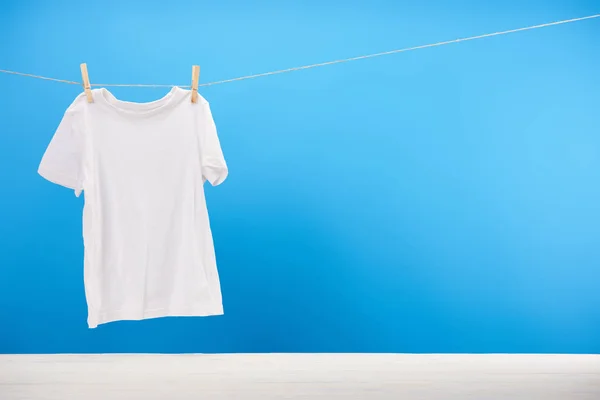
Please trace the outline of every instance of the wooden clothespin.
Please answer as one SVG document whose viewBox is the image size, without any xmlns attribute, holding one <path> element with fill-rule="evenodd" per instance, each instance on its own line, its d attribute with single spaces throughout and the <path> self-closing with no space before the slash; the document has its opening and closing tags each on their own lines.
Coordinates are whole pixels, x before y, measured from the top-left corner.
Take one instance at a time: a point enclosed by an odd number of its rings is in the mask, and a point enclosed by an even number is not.
<svg viewBox="0 0 600 400">
<path fill-rule="evenodd" d="M 191 95 L 191 99 L 192 103 L 197 103 L 198 97 L 198 91 L 199 79 L 200 67 L 197 65 L 193 65 L 192 70 L 192 76 Z"/>
<path fill-rule="evenodd" d="M 82 82 L 87 99 L 88 104 L 89 103 L 93 103 L 93 99 L 92 95 L 90 82 L 87 69 L 87 63 L 83 63 L 80 65 L 82 77 Z"/>
</svg>

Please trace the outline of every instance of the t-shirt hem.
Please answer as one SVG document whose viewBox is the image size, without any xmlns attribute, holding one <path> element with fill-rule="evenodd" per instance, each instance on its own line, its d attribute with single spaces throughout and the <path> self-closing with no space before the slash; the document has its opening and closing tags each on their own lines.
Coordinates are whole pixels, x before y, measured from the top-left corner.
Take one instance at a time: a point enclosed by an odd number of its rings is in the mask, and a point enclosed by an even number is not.
<svg viewBox="0 0 600 400">
<path fill-rule="evenodd" d="M 224 315 L 223 305 L 216 305 L 209 307 L 202 307 L 186 309 L 170 308 L 159 308 L 140 311 L 126 310 L 122 310 L 102 312 L 95 315 L 91 314 L 88 318 L 88 324 L 89 328 L 95 328 L 99 325 L 124 320 L 137 321 L 147 319 L 166 317 L 202 317 Z"/>
</svg>

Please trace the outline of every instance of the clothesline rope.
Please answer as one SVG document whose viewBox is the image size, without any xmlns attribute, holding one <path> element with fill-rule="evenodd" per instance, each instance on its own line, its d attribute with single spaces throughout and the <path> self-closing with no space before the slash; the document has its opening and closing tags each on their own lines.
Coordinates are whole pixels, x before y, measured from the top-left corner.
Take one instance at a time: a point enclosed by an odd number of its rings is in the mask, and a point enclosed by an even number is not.
<svg viewBox="0 0 600 400">
<path fill-rule="evenodd" d="M 201 83 L 197 86 L 203 87 L 238 81 L 291 72 L 325 66 L 389 55 L 427 48 L 435 47 L 503 35 L 570 23 L 586 20 L 598 18 L 600 14 L 596 14 L 583 17 L 576 18 L 558 21 L 509 30 L 456 39 L 429 44 L 382 52 L 331 61 L 302 66 L 262 73 L 243 76 L 235 78 L 205 83 Z M 189 89 L 190 85 L 152 84 L 105 84 L 95 83 L 90 86 L 113 87 L 172 87 L 176 86 Z M 81 85 L 81 82 L 58 79 L 37 75 L 8 70 L 0 69 L 0 72 L 10 74 L 70 84 Z"/>
</svg>

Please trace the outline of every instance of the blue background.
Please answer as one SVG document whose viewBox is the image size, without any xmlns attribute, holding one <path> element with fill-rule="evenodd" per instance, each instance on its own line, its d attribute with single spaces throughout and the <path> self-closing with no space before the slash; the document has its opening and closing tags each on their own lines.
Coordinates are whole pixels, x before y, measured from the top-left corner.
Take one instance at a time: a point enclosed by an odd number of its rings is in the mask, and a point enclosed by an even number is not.
<svg viewBox="0 0 600 400">
<path fill-rule="evenodd" d="M 600 353 L 600 51 L 600 19 L 567 25 L 205 88 L 200 92 L 210 101 L 231 173 L 225 185 L 206 189 L 224 297 L 225 317 L 173 318 L 107 324 L 89 331 L 83 283 L 82 198 L 39 177 L 35 170 L 67 106 L 81 92 L 81 87 L 0 73 L 0 353 L 102 352 L 425 352 Z M 87 62 L 92 82 L 189 84 L 192 64 L 201 64 L 201 82 L 206 82 L 599 13 L 599 1 L 328 1 L 61 2 L 3 1 L 0 8 L 0 68 L 80 81 L 79 62 Z M 116 88 L 112 92 L 121 99 L 146 102 L 163 96 L 168 89 Z"/>
</svg>

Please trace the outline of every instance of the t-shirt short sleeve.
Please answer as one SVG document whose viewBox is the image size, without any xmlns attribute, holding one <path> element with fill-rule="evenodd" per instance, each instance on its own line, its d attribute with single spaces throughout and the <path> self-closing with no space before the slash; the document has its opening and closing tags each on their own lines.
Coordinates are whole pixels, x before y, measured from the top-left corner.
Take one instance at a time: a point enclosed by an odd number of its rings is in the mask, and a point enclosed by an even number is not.
<svg viewBox="0 0 600 400">
<path fill-rule="evenodd" d="M 83 189 L 83 134 L 80 122 L 80 116 L 76 109 L 74 102 L 65 113 L 43 156 L 37 172 L 47 180 L 54 183 L 74 190 L 77 197 Z"/>
<path fill-rule="evenodd" d="M 215 123 L 211 112 L 209 102 L 203 101 L 198 104 L 202 109 L 202 117 L 200 123 L 200 146 L 202 175 L 204 180 L 208 180 L 214 187 L 222 183 L 228 175 L 228 168 L 224 158 L 217 132 Z"/>
</svg>

